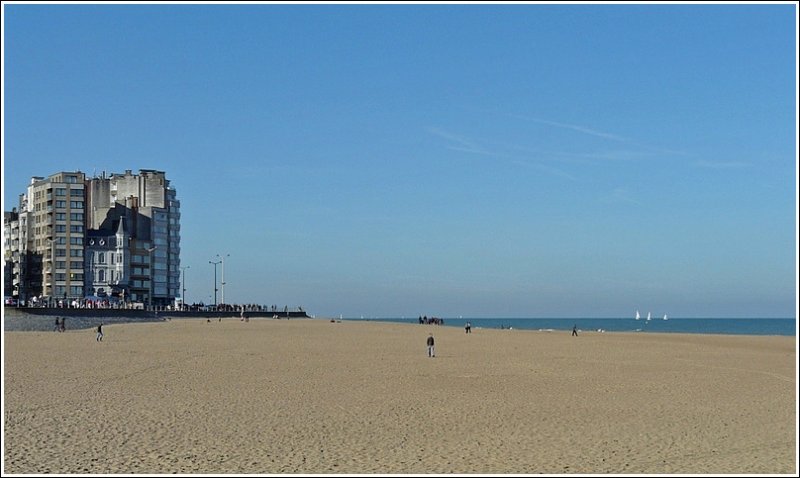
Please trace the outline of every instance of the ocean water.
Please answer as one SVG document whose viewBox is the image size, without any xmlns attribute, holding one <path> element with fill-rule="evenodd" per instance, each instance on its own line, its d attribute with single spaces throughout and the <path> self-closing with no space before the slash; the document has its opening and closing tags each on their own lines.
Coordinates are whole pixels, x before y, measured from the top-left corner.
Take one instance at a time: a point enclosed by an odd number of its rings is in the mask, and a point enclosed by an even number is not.
<svg viewBox="0 0 800 478">
<path fill-rule="evenodd" d="M 769 335 L 796 336 L 796 319 L 775 318 L 670 318 L 666 321 L 661 318 L 651 320 L 627 318 L 530 319 L 522 318 L 503 319 L 499 318 L 444 318 L 444 326 L 463 328 L 468 320 L 474 329 L 516 329 L 550 331 L 571 331 L 574 325 L 581 331 L 593 331 L 655 333 L 721 334 L 740 335 Z M 350 320 L 376 321 L 418 324 L 418 318 L 367 318 L 363 319 L 345 319 Z"/>
</svg>

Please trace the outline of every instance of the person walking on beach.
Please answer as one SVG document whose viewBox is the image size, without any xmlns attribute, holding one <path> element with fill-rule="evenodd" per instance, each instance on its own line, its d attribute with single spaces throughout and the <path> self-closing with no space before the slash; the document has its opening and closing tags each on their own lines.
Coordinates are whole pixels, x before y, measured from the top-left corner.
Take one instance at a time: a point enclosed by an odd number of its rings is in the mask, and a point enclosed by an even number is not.
<svg viewBox="0 0 800 478">
<path fill-rule="evenodd" d="M 61 317 L 61 319 L 59 331 L 61 332 L 65 332 L 65 321 L 66 317 Z"/>
<path fill-rule="evenodd" d="M 102 341 L 103 335 L 102 328 L 103 324 L 102 322 L 98 325 L 97 332 L 96 341 L 98 342 Z"/>
<path fill-rule="evenodd" d="M 427 342 L 428 357 L 435 357 L 434 340 L 433 334 L 432 333 L 428 335 Z"/>
<path fill-rule="evenodd" d="M 465 326 L 465 333 L 470 334 L 471 332 L 471 323 L 469 322 L 467 322 Z"/>
<path fill-rule="evenodd" d="M 56 317 L 53 331 L 59 331 L 60 329 L 60 317 Z"/>
<path fill-rule="evenodd" d="M 576 323 L 573 327 L 572 334 L 572 336 L 578 336 Z"/>
</svg>

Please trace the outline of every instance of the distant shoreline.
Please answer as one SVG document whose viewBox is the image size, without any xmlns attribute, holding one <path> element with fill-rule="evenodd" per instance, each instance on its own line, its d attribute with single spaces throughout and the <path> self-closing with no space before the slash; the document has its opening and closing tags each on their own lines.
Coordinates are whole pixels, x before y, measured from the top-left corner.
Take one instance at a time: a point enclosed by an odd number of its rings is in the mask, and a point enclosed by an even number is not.
<svg viewBox="0 0 800 478">
<path fill-rule="evenodd" d="M 681 318 L 665 320 L 659 319 L 650 321 L 621 318 L 573 318 L 563 319 L 541 318 L 445 318 L 443 326 L 461 328 L 469 321 L 473 330 L 487 329 L 528 330 L 543 332 L 570 332 L 575 325 L 579 333 L 591 332 L 616 333 L 670 334 L 674 333 L 714 335 L 783 336 L 796 336 L 796 319 L 788 318 Z M 419 324 L 418 319 L 408 318 L 353 318 L 344 320 L 358 322 L 382 322 L 415 324 L 428 327 L 437 327 L 437 325 Z"/>
</svg>

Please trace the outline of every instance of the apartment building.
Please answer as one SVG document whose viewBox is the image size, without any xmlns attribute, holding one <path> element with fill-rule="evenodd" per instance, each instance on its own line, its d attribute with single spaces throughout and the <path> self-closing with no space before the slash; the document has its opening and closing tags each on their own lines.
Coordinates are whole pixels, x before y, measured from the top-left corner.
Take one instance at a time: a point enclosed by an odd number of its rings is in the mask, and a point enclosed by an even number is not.
<svg viewBox="0 0 800 478">
<path fill-rule="evenodd" d="M 4 253 L 13 295 L 23 301 L 38 300 L 52 301 L 80 299 L 93 296 L 114 297 L 127 301 L 159 306 L 170 305 L 179 294 L 180 248 L 180 203 L 164 172 L 153 170 L 140 170 L 138 174 L 128 170 L 123 173 L 88 177 L 82 172 L 60 172 L 47 177 L 33 177 L 26 193 L 20 196 L 19 212 L 4 213 Z"/>
</svg>

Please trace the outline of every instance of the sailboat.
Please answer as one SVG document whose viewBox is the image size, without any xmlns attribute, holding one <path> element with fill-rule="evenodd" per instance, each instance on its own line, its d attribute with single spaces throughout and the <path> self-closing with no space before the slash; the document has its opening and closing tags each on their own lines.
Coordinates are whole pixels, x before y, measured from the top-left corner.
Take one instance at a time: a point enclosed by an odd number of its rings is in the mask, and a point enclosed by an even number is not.
<svg viewBox="0 0 800 478">
<path fill-rule="evenodd" d="M 645 320 L 650 321 L 651 319 L 651 314 L 652 313 L 648 312 L 647 319 Z"/>
<path fill-rule="evenodd" d="M 635 320 L 640 320 L 640 314 L 638 310 L 637 309 L 635 316 Z"/>
<path fill-rule="evenodd" d="M 667 314 L 664 314 L 663 319 L 663 320 L 667 321 L 665 320 L 668 320 Z"/>
</svg>

